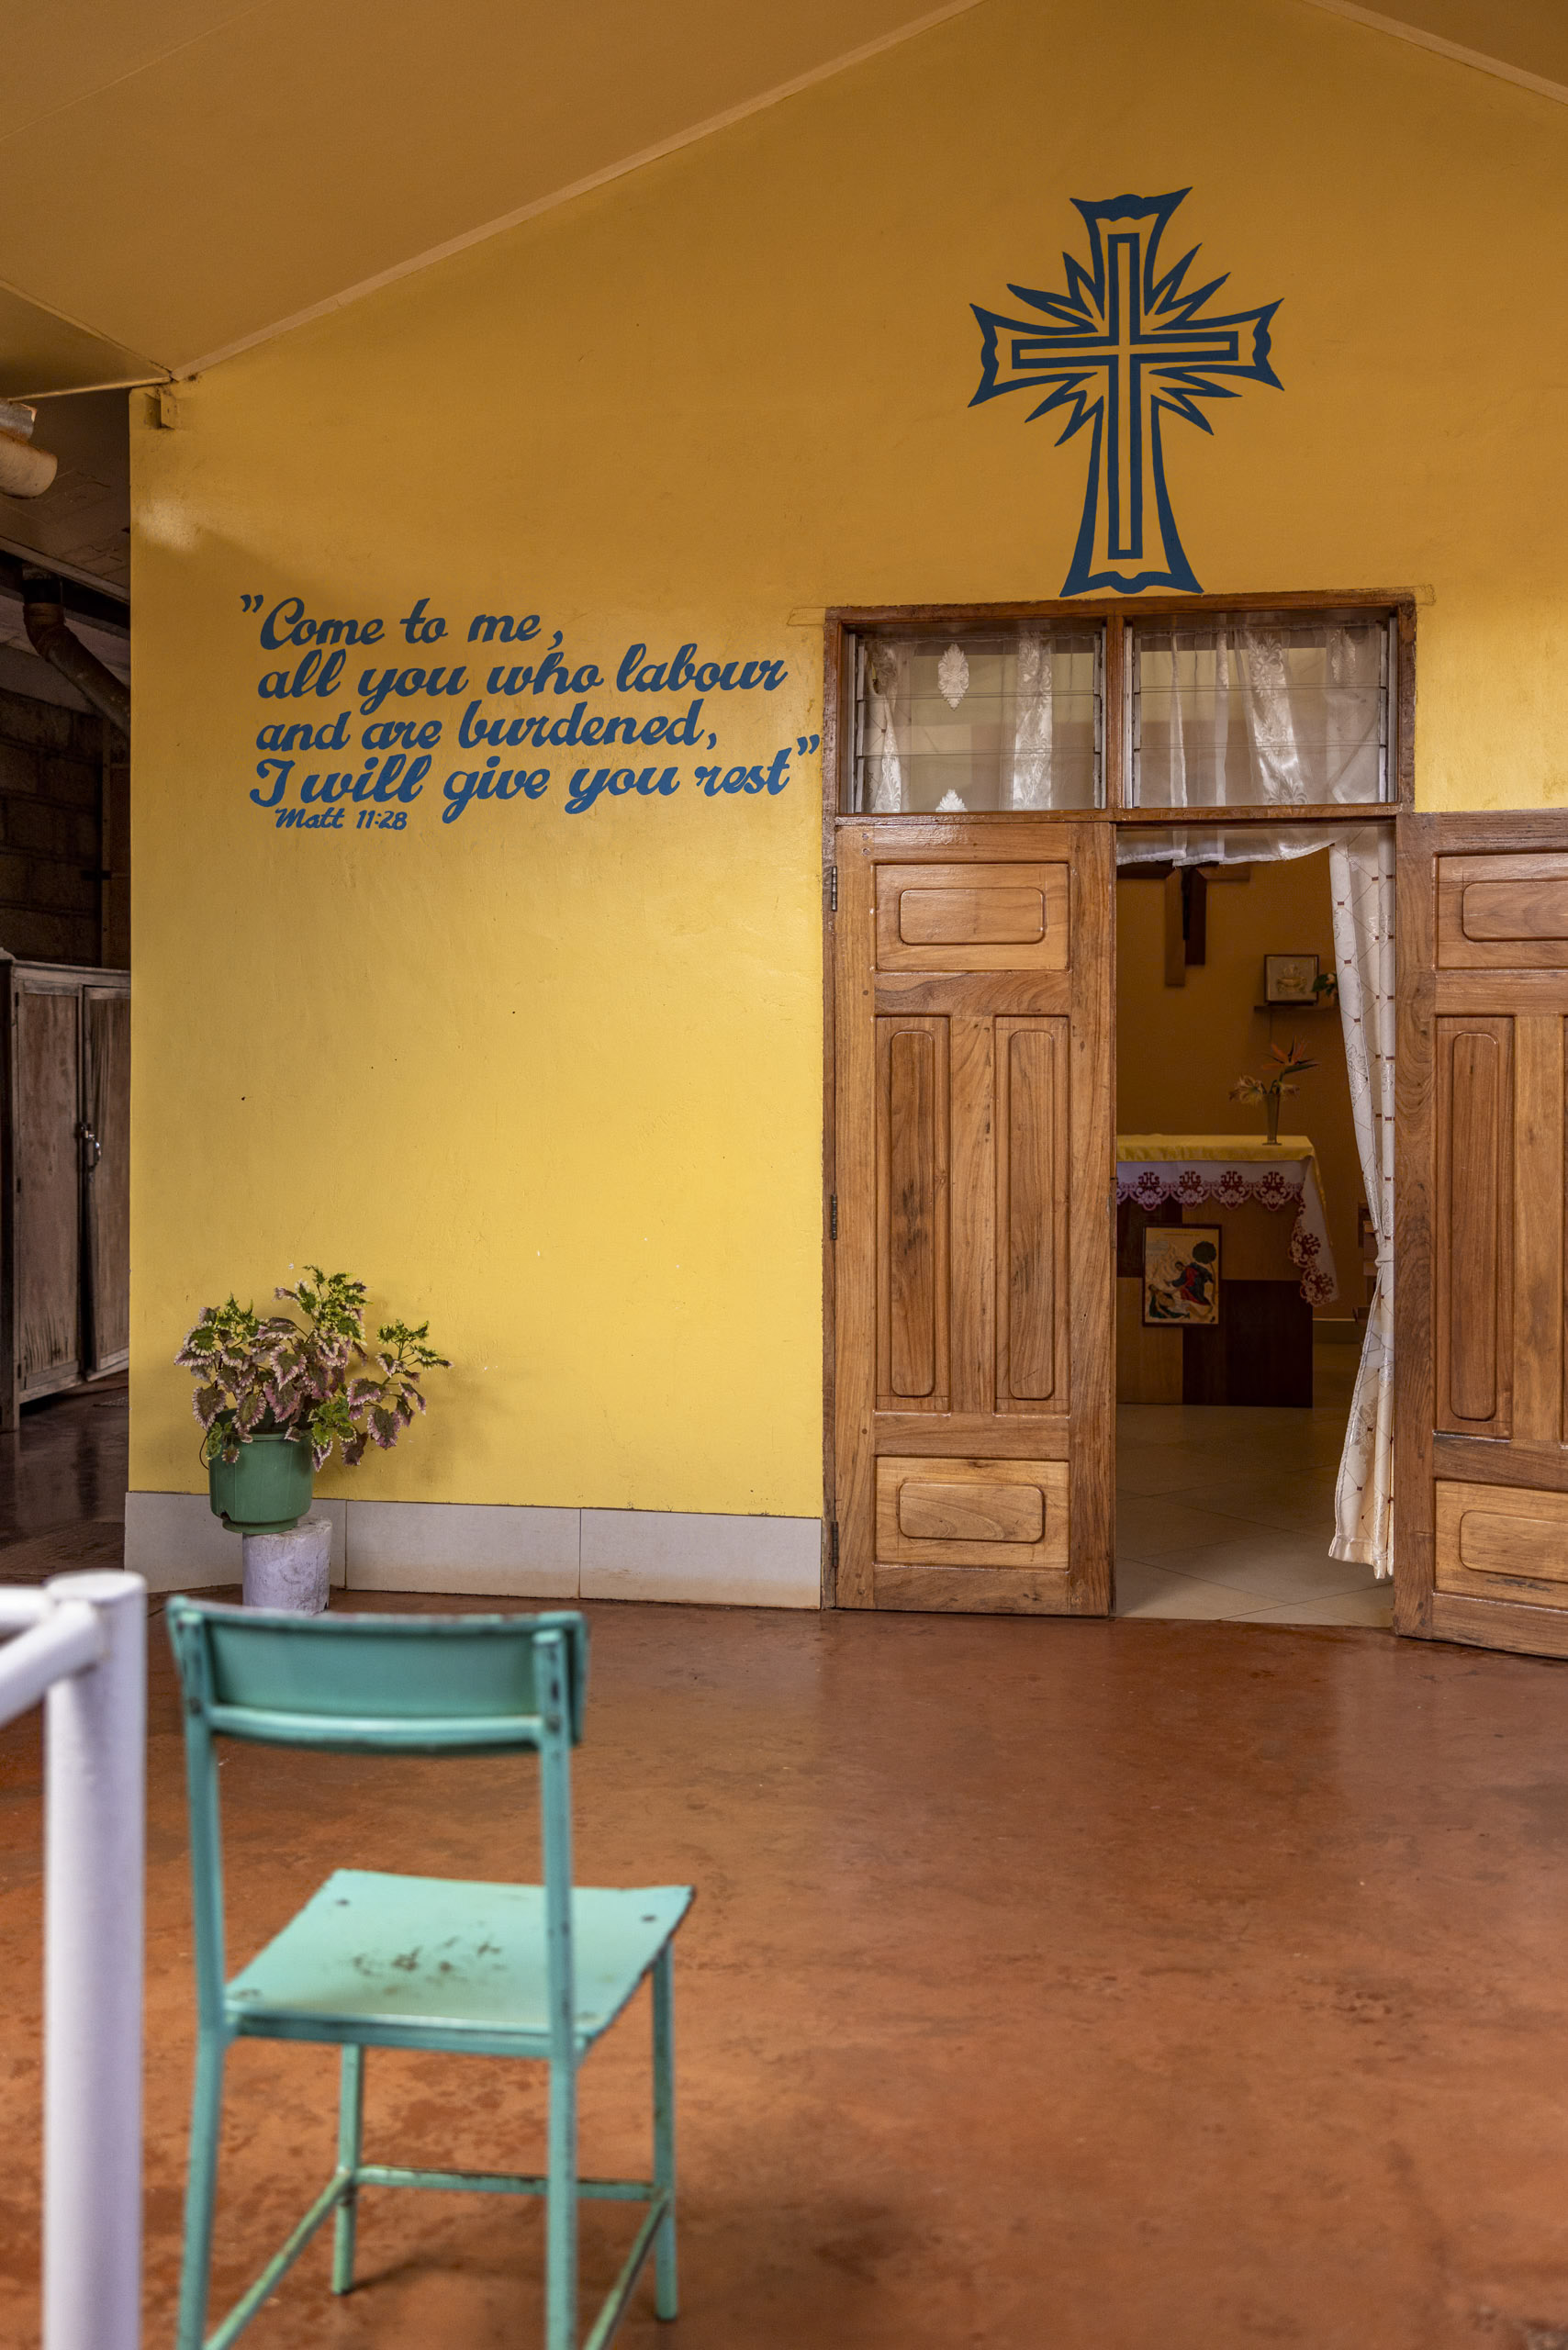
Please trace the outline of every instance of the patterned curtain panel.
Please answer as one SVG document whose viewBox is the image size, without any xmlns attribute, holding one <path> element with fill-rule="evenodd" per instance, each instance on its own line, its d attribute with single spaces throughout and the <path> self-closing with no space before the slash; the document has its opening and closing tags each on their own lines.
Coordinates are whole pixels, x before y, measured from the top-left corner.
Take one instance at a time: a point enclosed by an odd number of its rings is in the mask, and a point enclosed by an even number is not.
<svg viewBox="0 0 1568 2350">
<path fill-rule="evenodd" d="M 1337 1559 L 1371 1565 L 1382 1579 L 1392 1575 L 1393 1515 L 1393 1229 L 1394 1071 L 1394 841 L 1384 830 L 1368 825 L 1343 835 L 1329 850 L 1335 946 L 1348 1072 L 1363 1187 L 1375 1232 L 1377 1276 L 1354 1392 L 1337 1489 L 1337 1529 L 1330 1554 Z"/>
</svg>

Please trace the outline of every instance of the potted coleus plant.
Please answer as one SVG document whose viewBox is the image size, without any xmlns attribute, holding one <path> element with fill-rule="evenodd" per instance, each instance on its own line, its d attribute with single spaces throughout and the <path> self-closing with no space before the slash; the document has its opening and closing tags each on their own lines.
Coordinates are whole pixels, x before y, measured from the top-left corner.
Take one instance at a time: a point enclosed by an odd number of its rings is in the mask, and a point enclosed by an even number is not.
<svg viewBox="0 0 1568 2350">
<path fill-rule="evenodd" d="M 1278 1142 L 1282 1096 L 1297 1094 L 1299 1089 L 1293 1078 L 1317 1068 L 1316 1060 L 1302 1053 L 1294 1039 L 1287 1047 L 1271 1046 L 1271 1058 L 1276 1066 L 1260 1077 L 1243 1074 L 1231 1088 L 1231 1098 L 1252 1103 L 1260 1102 L 1265 1105 L 1267 1124 L 1266 1139 L 1271 1146 Z"/>
<path fill-rule="evenodd" d="M 416 1328 L 399 1321 L 380 1326 L 374 1349 L 364 1338 L 365 1284 L 308 1265 L 297 1286 L 277 1288 L 274 1295 L 297 1308 L 300 1319 L 287 1313 L 261 1317 L 230 1296 L 223 1306 L 206 1308 L 174 1359 L 198 1378 L 193 1409 L 201 1427 L 213 1510 L 231 1531 L 276 1533 L 294 1528 L 310 1508 L 314 1475 L 339 1446 L 345 1467 L 358 1464 L 369 1444 L 388 1449 L 426 1403 L 420 1382 L 426 1370 L 450 1365 L 427 1344 L 428 1322 Z"/>
</svg>

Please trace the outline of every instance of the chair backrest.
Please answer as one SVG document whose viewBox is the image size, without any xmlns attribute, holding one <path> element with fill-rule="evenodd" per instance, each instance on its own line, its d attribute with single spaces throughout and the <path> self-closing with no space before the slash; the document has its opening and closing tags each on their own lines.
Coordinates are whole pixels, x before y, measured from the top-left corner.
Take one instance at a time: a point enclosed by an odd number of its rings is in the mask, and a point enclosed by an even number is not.
<svg viewBox="0 0 1568 2350">
<path fill-rule="evenodd" d="M 222 1869 L 215 1736 L 319 1751 L 420 1754 L 465 1754 L 537 1751 L 541 1763 L 540 1796 L 552 2036 L 562 2054 L 569 2053 L 575 2005 L 571 1920 L 570 1748 L 580 1740 L 587 1674 L 588 1627 L 580 1615 L 427 1617 L 354 1615 L 315 1617 L 211 1605 L 174 1596 L 167 1605 L 168 1627 L 184 1692 L 198 2006 L 204 2025 L 221 2029 L 224 1983 Z"/>
<path fill-rule="evenodd" d="M 179 1596 L 168 1602 L 168 1621 L 188 1714 L 202 1717 L 213 1733 L 260 1742 L 339 1751 L 465 1753 L 539 1749 L 545 1711 L 540 1670 L 542 1639 L 559 1659 L 565 1678 L 566 1731 L 573 1744 L 580 1740 L 587 1673 L 588 1628 L 577 1613 L 447 1617 L 349 1615 L 318 1617 L 205 1604 Z"/>
</svg>

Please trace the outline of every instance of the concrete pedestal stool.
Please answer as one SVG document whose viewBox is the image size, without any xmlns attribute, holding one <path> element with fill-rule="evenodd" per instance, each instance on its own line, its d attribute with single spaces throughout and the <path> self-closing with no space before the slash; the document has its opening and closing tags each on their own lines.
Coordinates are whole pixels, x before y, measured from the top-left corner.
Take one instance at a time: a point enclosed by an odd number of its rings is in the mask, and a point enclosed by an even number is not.
<svg viewBox="0 0 1568 2350">
<path fill-rule="evenodd" d="M 331 1523 L 327 1517 L 308 1516 L 287 1532 L 247 1534 L 242 1539 L 243 1570 L 242 1595 L 244 1606 L 312 1615 L 325 1612 L 329 1601 Z"/>
</svg>

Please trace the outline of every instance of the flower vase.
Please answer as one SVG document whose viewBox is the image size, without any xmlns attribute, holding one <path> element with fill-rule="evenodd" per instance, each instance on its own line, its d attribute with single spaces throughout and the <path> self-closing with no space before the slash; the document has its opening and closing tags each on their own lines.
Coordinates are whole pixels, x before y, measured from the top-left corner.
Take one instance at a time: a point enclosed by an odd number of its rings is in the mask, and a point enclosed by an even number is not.
<svg viewBox="0 0 1568 2350">
<path fill-rule="evenodd" d="M 1266 1141 L 1270 1146 L 1277 1145 L 1279 1138 L 1279 1130 L 1281 1098 L 1277 1092 L 1268 1092 L 1265 1097 L 1266 1117 Z"/>
</svg>

